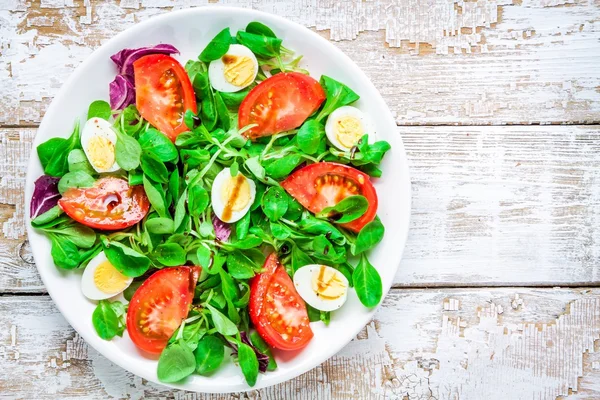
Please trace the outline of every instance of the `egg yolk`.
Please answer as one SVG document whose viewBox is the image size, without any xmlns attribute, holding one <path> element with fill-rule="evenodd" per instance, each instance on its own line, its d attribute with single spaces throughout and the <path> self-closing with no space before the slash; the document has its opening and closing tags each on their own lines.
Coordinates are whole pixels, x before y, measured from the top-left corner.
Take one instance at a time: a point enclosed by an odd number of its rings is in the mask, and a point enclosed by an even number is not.
<svg viewBox="0 0 600 400">
<path fill-rule="evenodd" d="M 339 298 L 344 295 L 347 290 L 347 286 L 345 284 L 339 277 L 337 271 L 330 269 L 325 266 L 321 266 L 318 271 L 314 271 L 312 279 L 312 288 L 317 295 L 322 298 L 328 300 L 334 300 Z"/>
<path fill-rule="evenodd" d="M 342 116 L 335 122 L 334 129 L 334 133 L 340 144 L 347 148 L 351 148 L 356 145 L 361 138 L 364 134 L 364 130 L 362 122 L 357 118 L 353 116 Z"/>
<path fill-rule="evenodd" d="M 227 208 L 233 211 L 241 211 L 249 204 L 251 195 L 250 194 L 250 186 L 247 179 L 241 174 L 236 175 L 238 176 L 228 178 L 224 183 L 221 190 L 221 198 L 226 208 Z"/>
<path fill-rule="evenodd" d="M 116 294 L 123 290 L 127 285 L 129 278 L 122 274 L 108 261 L 104 261 L 98 265 L 94 272 L 94 276 L 93 277 L 95 286 L 101 291 L 108 294 Z"/>
<path fill-rule="evenodd" d="M 112 167 L 115 161 L 115 151 L 113 143 L 105 137 L 99 136 L 94 136 L 90 138 L 87 147 L 87 153 L 90 161 L 98 170 L 106 170 Z"/>
<path fill-rule="evenodd" d="M 254 64 L 252 59 L 246 56 L 225 55 L 221 58 L 224 64 L 224 76 L 227 81 L 233 85 L 243 87 L 249 85 L 254 80 Z"/>
</svg>

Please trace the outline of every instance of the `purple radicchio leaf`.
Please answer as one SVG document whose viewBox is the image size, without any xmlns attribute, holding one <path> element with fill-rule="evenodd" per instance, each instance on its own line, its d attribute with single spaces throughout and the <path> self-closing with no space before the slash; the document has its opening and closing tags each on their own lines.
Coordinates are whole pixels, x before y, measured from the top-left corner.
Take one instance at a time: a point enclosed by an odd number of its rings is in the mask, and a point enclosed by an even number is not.
<svg viewBox="0 0 600 400">
<path fill-rule="evenodd" d="M 140 58 L 146 55 L 153 54 L 162 54 L 171 55 L 179 52 L 175 47 L 169 44 L 157 44 L 159 45 L 145 47 L 134 49 L 124 49 L 112 56 L 111 59 L 118 67 L 118 74 L 115 79 L 110 83 L 109 88 L 111 108 L 114 110 L 122 109 L 130 105 L 135 103 L 135 93 L 134 78 L 133 63 Z"/>
<path fill-rule="evenodd" d="M 259 371 L 262 373 L 266 373 L 269 362 L 269 356 L 263 353 L 256 348 L 251 342 L 248 337 L 247 333 L 242 331 L 240 335 L 242 342 L 250 346 L 254 351 L 257 357 L 259 365 Z M 236 343 L 227 341 L 227 342 L 232 349 L 232 355 L 237 357 L 238 351 L 238 347 Z"/>
<path fill-rule="evenodd" d="M 133 84 L 127 78 L 122 75 L 117 75 L 113 81 L 109 84 L 110 102 L 111 108 L 114 110 L 119 110 L 124 108 L 131 104 L 135 103 L 135 89 Z"/>
<path fill-rule="evenodd" d="M 228 240 L 231 234 L 231 228 L 230 224 L 224 222 L 214 215 L 212 217 L 212 221 L 215 232 L 216 239 L 223 242 Z"/>
<path fill-rule="evenodd" d="M 136 49 L 124 49 L 111 56 L 111 60 L 117 65 L 120 75 L 133 76 L 133 64 L 137 59 L 150 54 L 164 54 L 168 55 L 175 54 L 179 54 L 178 49 L 169 44 L 157 44 L 157 45 L 138 48 Z"/>
<path fill-rule="evenodd" d="M 60 195 L 58 188 L 59 177 L 54 177 L 46 175 L 43 175 L 35 181 L 34 185 L 35 185 L 33 194 L 30 205 L 30 218 L 33 219 L 49 210 L 57 205 Z"/>
</svg>

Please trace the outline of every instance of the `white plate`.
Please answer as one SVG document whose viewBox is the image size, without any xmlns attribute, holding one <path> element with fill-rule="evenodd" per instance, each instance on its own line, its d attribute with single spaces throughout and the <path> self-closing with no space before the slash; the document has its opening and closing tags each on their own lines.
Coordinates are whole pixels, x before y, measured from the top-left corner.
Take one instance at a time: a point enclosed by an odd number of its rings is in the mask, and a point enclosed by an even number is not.
<svg viewBox="0 0 600 400">
<path fill-rule="evenodd" d="M 379 203 L 378 213 L 386 228 L 385 238 L 370 255 L 371 262 L 380 271 L 385 294 L 389 290 L 400 261 L 409 226 L 411 192 L 405 152 L 393 118 L 384 101 L 365 74 L 339 49 L 315 33 L 297 24 L 276 16 L 247 9 L 220 7 L 204 7 L 174 12 L 145 21 L 121 33 L 99 48 L 80 65 L 63 86 L 47 111 L 34 141 L 34 149 L 41 143 L 55 136 L 67 137 L 72 130 L 75 119 L 80 117 L 83 124 L 89 103 L 98 99 L 108 99 L 108 85 L 114 78 L 116 69 L 109 57 L 124 48 L 133 48 L 160 43 L 171 43 L 182 52 L 177 58 L 183 65 L 189 59 L 195 59 L 214 35 L 225 27 L 230 27 L 234 33 L 256 19 L 271 27 L 284 42 L 284 46 L 304 55 L 304 65 L 316 79 L 326 74 L 348 85 L 361 96 L 358 106 L 372 117 L 380 139 L 386 140 L 393 146 L 382 163 L 383 177 L 376 181 Z M 32 229 L 28 218 L 27 223 L 29 239 L 39 273 L 50 295 L 65 318 L 86 341 L 102 354 L 116 364 L 150 381 L 158 382 L 156 374 L 157 359 L 148 359 L 138 351 L 127 336 L 106 342 L 97 336 L 92 325 L 91 316 L 96 304 L 83 297 L 80 288 L 80 272 L 62 271 L 55 267 L 50 256 L 50 242 L 44 235 Z M 374 312 L 363 307 L 352 289 L 345 307 L 333 314 L 330 325 L 326 328 L 321 322 L 312 324 L 315 336 L 306 348 L 295 354 L 277 352 L 278 367 L 275 371 L 260 375 L 254 389 L 270 386 L 293 378 L 317 366 L 342 349 L 370 320 Z M 229 392 L 249 390 L 238 367 L 229 361 L 212 377 L 191 376 L 180 384 L 170 386 L 198 392 Z M 26 182 L 27 210 L 32 195 L 34 182 L 43 172 L 36 152 L 32 151 Z"/>
</svg>

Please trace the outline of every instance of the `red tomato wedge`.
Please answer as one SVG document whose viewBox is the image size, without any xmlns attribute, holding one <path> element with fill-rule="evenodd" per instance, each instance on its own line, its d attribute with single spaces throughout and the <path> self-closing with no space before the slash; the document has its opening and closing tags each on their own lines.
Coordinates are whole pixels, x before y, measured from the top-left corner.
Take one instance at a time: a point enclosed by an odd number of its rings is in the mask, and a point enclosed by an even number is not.
<svg viewBox="0 0 600 400">
<path fill-rule="evenodd" d="M 252 89 L 242 102 L 239 109 L 238 124 L 240 129 L 251 124 L 259 125 L 243 133 L 246 137 L 253 139 L 263 136 L 267 136 L 286 131 L 299 127 L 312 113 L 318 109 L 326 97 L 324 92 L 318 81 L 307 75 L 295 72 L 277 74 L 262 82 Z"/>
<path fill-rule="evenodd" d="M 150 353 L 159 354 L 166 346 L 170 338 L 188 314 L 193 299 L 195 286 L 200 273 L 200 267 L 191 267 L 184 266 L 180 267 L 165 268 L 154 273 L 140 286 L 134 294 L 129 304 L 127 315 L 127 331 L 134 344 L 140 349 Z"/>
<path fill-rule="evenodd" d="M 68 216 L 84 225 L 101 230 L 117 230 L 126 228 L 136 224 L 147 214 L 150 206 L 149 201 L 142 186 L 130 186 L 126 180 L 114 177 L 105 177 L 96 181 L 93 187 L 87 188 L 71 188 L 66 191 L 58 203 L 60 207 Z"/>
<path fill-rule="evenodd" d="M 196 115 L 197 111 L 196 97 L 190 80 L 185 70 L 178 61 L 171 57 L 163 54 L 153 54 L 142 57 L 134 62 L 134 75 L 136 94 L 136 106 L 141 116 L 174 141 L 179 134 L 189 130 L 184 122 L 184 115 L 187 109 L 192 110 Z"/>
<path fill-rule="evenodd" d="M 361 217 L 341 226 L 358 233 L 366 224 L 374 219 L 377 213 L 378 201 L 376 190 L 372 184 L 368 175 L 354 168 L 342 164 L 327 162 L 321 162 L 308 165 L 294 172 L 282 182 L 283 188 L 300 203 L 311 212 L 317 213 L 328 207 L 333 206 L 345 198 L 352 195 L 361 195 L 365 197 L 369 204 L 367 211 Z"/>
<path fill-rule="evenodd" d="M 250 294 L 249 311 L 251 320 L 261 337 L 271 346 L 283 350 L 297 350 L 306 346 L 313 336 L 309 321 L 305 303 L 297 292 L 291 279 L 286 272 L 283 266 L 279 263 L 276 253 L 272 253 L 266 259 L 262 273 L 253 278 L 250 285 Z"/>
</svg>

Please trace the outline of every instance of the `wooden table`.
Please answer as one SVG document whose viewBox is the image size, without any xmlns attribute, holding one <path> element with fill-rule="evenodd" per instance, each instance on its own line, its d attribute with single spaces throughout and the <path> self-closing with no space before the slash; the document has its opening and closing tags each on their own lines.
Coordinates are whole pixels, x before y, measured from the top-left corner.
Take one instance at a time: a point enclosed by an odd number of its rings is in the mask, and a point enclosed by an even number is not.
<svg viewBox="0 0 600 400">
<path fill-rule="evenodd" d="M 600 128 L 600 2 L 596 0 L 481 0 L 474 2 L 447 0 L 279 0 L 226 0 L 222 2 L 272 12 L 301 23 L 332 40 L 370 76 L 394 114 L 410 160 L 413 189 L 413 219 L 405 254 L 392 290 L 367 328 L 337 355 L 324 364 L 290 382 L 234 398 L 302 399 L 328 398 L 467 399 L 600 399 Z M 34 134 L 48 104 L 74 68 L 108 38 L 142 20 L 179 8 L 207 3 L 182 0 L 128 0 L 101 2 L 86 0 L 0 0 L 0 327 L 0 398 L 104 399 L 109 398 L 196 399 L 227 398 L 172 391 L 127 373 L 87 346 L 58 313 L 38 276 L 25 233 L 23 185 Z"/>
</svg>

